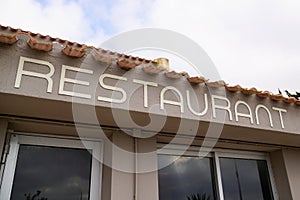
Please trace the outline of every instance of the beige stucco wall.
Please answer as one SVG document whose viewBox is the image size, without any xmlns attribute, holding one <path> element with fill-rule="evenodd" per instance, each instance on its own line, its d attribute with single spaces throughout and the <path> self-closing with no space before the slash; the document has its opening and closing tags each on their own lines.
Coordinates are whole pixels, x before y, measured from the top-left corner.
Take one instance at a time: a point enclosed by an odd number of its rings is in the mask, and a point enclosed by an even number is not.
<svg viewBox="0 0 300 200">
<path fill-rule="evenodd" d="M 138 169 L 143 173 L 137 173 L 137 199 L 150 200 L 158 200 L 158 178 L 157 171 L 152 171 L 157 168 L 157 152 L 156 154 L 157 148 L 156 139 L 157 138 L 153 137 L 152 138 L 142 139 L 138 139 L 137 142 L 137 149 L 139 153 L 140 157 L 138 157 L 137 162 Z M 147 170 L 148 172 L 145 171 Z"/>
<path fill-rule="evenodd" d="M 300 167 L 300 151 L 298 150 L 283 149 L 271 153 L 271 158 L 272 166 L 275 178 L 278 194 L 280 200 L 293 200 L 300 199 L 300 175 L 299 171 Z"/>
<path fill-rule="evenodd" d="M 298 150 L 284 150 L 283 152 L 288 178 L 291 191 L 291 192 L 293 199 L 300 199 L 300 172 L 299 174 L 300 166 L 300 151 Z"/>
<path fill-rule="evenodd" d="M 209 88 L 204 84 L 192 85 L 185 79 L 172 79 L 168 78 L 162 73 L 156 76 L 146 74 L 141 67 L 128 71 L 123 70 L 114 62 L 109 68 L 104 64 L 95 60 L 90 54 L 80 59 L 76 59 L 67 57 L 61 53 L 61 49 L 55 48 L 50 52 L 41 52 L 31 49 L 24 40 L 20 40 L 18 43 L 10 46 L 0 44 L 0 64 L 1 68 L 0 79 L 0 94 L 3 99 L 0 105 L 0 114 L 17 115 L 31 117 L 45 117 L 57 120 L 69 120 L 68 116 L 59 111 L 53 116 L 49 116 L 52 114 L 37 112 L 31 109 L 27 111 L 25 104 L 19 103 L 19 111 L 12 110 L 10 104 L 13 95 L 18 95 L 17 101 L 23 101 L 23 97 L 31 97 L 36 98 L 36 101 L 53 101 L 70 104 L 74 100 L 72 96 L 63 94 L 59 91 L 59 86 L 61 82 L 62 65 L 66 65 L 93 71 L 93 75 L 82 73 L 78 73 L 80 80 L 89 82 L 90 86 L 86 87 L 82 86 L 79 92 L 85 94 L 91 95 L 91 98 L 74 99 L 82 104 L 96 106 L 99 110 L 103 111 L 112 107 L 112 103 L 97 100 L 97 97 L 111 97 L 112 91 L 104 88 L 98 84 L 100 75 L 105 74 L 118 75 L 116 76 L 125 77 L 128 81 L 121 81 L 117 86 L 124 89 L 128 94 L 125 103 L 113 104 L 113 107 L 121 111 L 126 110 L 126 105 L 130 106 L 130 110 L 134 112 L 140 113 L 146 120 L 149 112 L 164 116 L 164 111 L 171 117 L 176 118 L 178 123 L 180 119 L 186 119 L 207 122 L 223 122 L 228 125 L 246 127 L 255 129 L 266 130 L 277 132 L 291 133 L 299 135 L 300 124 L 296 120 L 299 116 L 299 106 L 292 104 L 288 104 L 282 101 L 274 101 L 268 98 L 261 98 L 255 95 L 245 95 L 241 93 L 235 93 L 225 90 L 224 87 L 218 88 Z M 55 70 L 54 74 L 51 79 L 53 83 L 51 92 L 47 92 L 48 86 L 48 82 L 42 78 L 33 77 L 24 75 L 19 79 L 17 77 L 20 60 L 25 57 L 28 59 L 35 59 L 46 62 L 52 65 Z M 168 86 L 172 86 L 179 90 L 181 95 L 183 95 L 183 113 L 180 112 L 180 108 L 177 106 L 166 104 L 163 110 L 154 111 L 151 107 L 160 104 L 160 93 Z M 203 94 L 208 94 L 208 112 L 203 116 L 198 116 L 192 113 L 188 107 L 186 91 L 191 91 L 191 105 L 195 110 L 199 105 L 202 111 L 204 106 L 203 99 Z M 213 110 L 212 95 L 220 97 L 225 97 L 231 105 L 228 113 L 222 109 L 216 109 L 216 118 L 212 117 Z M 235 104 L 241 101 L 245 102 L 249 106 L 252 113 L 253 123 L 246 117 L 236 117 Z M 39 63 L 26 61 L 24 65 L 24 69 L 40 73 L 45 74 L 51 69 L 46 65 Z M 149 106 L 145 108 L 143 98 L 143 85 L 134 83 L 134 79 L 157 83 L 157 87 L 148 87 L 149 94 L 148 99 Z M 262 110 L 258 111 L 259 121 L 255 119 L 255 111 L 257 105 L 264 105 L 269 109 L 272 117 L 273 127 L 271 126 L 266 112 Z M 279 113 L 271 108 L 275 107 L 281 108 L 287 111 L 283 113 L 283 119 L 284 129 L 282 126 Z M 177 98 L 169 92 L 167 92 L 164 99 L 178 102 Z M 75 84 L 64 84 L 64 90 L 72 93 Z M 249 111 L 241 104 L 238 108 L 239 113 L 249 114 Z M 111 86 L 116 84 L 116 80 L 108 78 L 104 81 L 107 85 Z M 108 126 L 112 125 L 108 117 L 100 123 Z M 216 105 L 224 105 L 226 102 L 217 98 Z M 74 78 L 75 74 L 69 70 L 66 77 Z M 81 118 L 82 123 L 91 123 L 89 118 Z M 130 128 L 134 125 L 127 120 L 124 126 Z M 168 131 L 168 127 L 165 127 L 163 131 Z M 20 80 L 20 87 L 16 84 Z M 38 104 L 34 102 L 34 107 Z M 228 116 L 229 111 L 232 116 Z M 149 127 L 148 131 L 153 131 Z"/>
<path fill-rule="evenodd" d="M 157 147 L 155 138 L 139 139 L 135 139 L 123 132 L 117 131 L 113 133 L 112 139 L 114 144 L 112 148 L 112 154 L 111 193 L 111 200 L 121 200 L 125 199 L 132 200 L 136 199 L 151 200 L 158 200 L 158 184 L 157 171 L 152 171 L 157 168 L 157 158 L 156 151 Z M 146 153 L 146 156 L 139 156 L 135 158 L 133 153 L 136 151 L 140 154 Z M 136 174 L 133 172 L 137 172 Z"/>
<path fill-rule="evenodd" d="M 286 200 L 290 200 L 292 199 L 291 194 L 289 182 L 288 178 L 285 164 L 282 150 L 278 150 L 278 151 L 273 152 L 270 154 L 272 166 L 273 173 L 275 178 L 276 186 L 278 194 L 279 199 Z"/>
<path fill-rule="evenodd" d="M 133 189 L 134 181 L 134 175 L 131 173 L 122 172 L 121 170 L 112 169 L 111 181 L 112 185 L 111 192 L 111 199 L 113 200 L 130 199 L 134 199 L 134 187 Z M 134 162 L 134 158 L 128 156 L 124 157 L 123 152 L 118 151 L 117 147 L 115 146 L 112 151 L 112 165 L 116 167 L 123 167 L 129 169 L 133 169 Z M 132 138 L 125 134 L 122 134 L 118 132 L 114 132 L 112 140 L 113 140 L 114 144 L 127 151 L 132 152 L 133 152 L 134 148 L 133 143 L 134 145 L 134 142 Z"/>
</svg>

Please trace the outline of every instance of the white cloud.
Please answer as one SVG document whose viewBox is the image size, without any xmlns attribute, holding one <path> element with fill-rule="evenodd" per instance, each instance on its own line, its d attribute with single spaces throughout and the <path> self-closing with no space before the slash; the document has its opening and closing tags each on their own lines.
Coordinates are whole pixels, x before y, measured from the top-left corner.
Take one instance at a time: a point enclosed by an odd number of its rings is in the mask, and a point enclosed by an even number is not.
<svg viewBox="0 0 300 200">
<path fill-rule="evenodd" d="M 63 39 L 67 39 L 73 41 L 81 42 L 85 40 L 93 34 L 90 24 L 90 21 L 88 21 L 82 8 L 80 5 L 74 2 L 67 2 L 62 0 L 50 1 L 45 5 L 43 5 L 33 0 L 17 0 L 13 1 L 5 1 L 0 4 L 4 8 L 0 13 L 1 24 L 23 29 L 47 35 L 51 35 L 53 37 L 59 37 Z"/>
<path fill-rule="evenodd" d="M 138 28 L 145 27 L 145 26 L 149 25 L 146 21 L 149 16 L 151 16 L 151 14 L 152 10 L 150 8 L 152 4 L 152 0 L 115 0 L 113 6 L 109 8 L 108 13 L 108 19 L 111 25 L 116 31 L 117 32 L 122 32 Z"/>
<path fill-rule="evenodd" d="M 149 21 L 153 26 L 174 30 L 184 34 L 190 37 L 204 48 L 215 63 L 225 81 L 233 84 L 238 83 L 247 87 L 256 86 L 260 89 L 267 89 L 276 93 L 279 86 L 282 89 L 299 90 L 298 82 L 299 82 L 298 74 L 300 65 L 300 59 L 297 55 L 300 49 L 299 45 L 300 21 L 300 16 L 299 11 L 300 3 L 290 1 L 289 4 L 284 1 L 261 1 L 257 0 L 235 1 L 195 1 L 189 0 L 184 2 L 173 0 L 160 0 L 155 2 Z"/>
</svg>

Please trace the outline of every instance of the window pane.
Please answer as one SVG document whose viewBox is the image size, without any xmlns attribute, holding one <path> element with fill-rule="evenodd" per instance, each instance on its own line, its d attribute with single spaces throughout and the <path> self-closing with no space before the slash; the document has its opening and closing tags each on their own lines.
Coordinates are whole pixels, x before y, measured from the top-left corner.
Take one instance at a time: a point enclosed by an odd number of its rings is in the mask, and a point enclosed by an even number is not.
<svg viewBox="0 0 300 200">
<path fill-rule="evenodd" d="M 159 181 L 159 194 L 160 200 L 188 200 L 188 197 L 192 197 L 192 195 L 199 196 L 206 200 L 211 200 L 216 199 L 215 195 L 213 172 L 213 168 L 212 159 L 208 158 L 184 157 L 180 157 L 170 165 L 158 171 Z M 163 155 L 158 155 L 158 162 L 159 168 L 166 162 L 170 159 L 175 160 L 177 156 Z M 206 198 L 203 197 L 206 196 Z"/>
<path fill-rule="evenodd" d="M 220 164 L 222 180 L 223 187 L 225 200 L 269 200 L 273 199 L 272 191 L 268 173 L 267 165 L 266 161 L 258 160 L 237 159 L 229 158 L 220 158 Z"/>
<path fill-rule="evenodd" d="M 88 200 L 89 198 L 90 177 L 92 156 L 87 150 L 83 149 L 60 148 L 56 147 L 35 146 L 27 145 L 20 145 L 14 181 L 11 197 L 11 200 L 25 200 L 29 199 L 54 200 Z"/>
</svg>

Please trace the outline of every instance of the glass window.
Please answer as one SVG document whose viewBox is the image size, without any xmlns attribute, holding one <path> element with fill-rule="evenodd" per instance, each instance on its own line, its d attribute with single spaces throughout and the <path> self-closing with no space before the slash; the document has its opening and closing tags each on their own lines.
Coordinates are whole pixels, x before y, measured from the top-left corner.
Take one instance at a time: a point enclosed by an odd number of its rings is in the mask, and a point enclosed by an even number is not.
<svg viewBox="0 0 300 200">
<path fill-rule="evenodd" d="M 159 155 L 158 158 L 159 172 L 158 170 L 159 182 L 159 198 L 162 200 L 172 200 L 176 199 L 181 200 L 193 200 L 198 197 L 198 199 L 211 200 L 216 199 L 215 194 L 213 172 L 213 164 L 211 158 L 182 157 L 178 158 L 177 160 L 175 156 L 167 155 Z M 161 169 L 160 170 L 160 166 L 168 159 L 176 160 L 172 164 Z"/>
<path fill-rule="evenodd" d="M 267 160 L 266 154 L 249 152 L 238 152 L 226 150 L 226 152 L 217 151 L 204 158 L 200 158 L 196 156 L 176 156 L 176 154 L 172 155 L 158 155 L 158 165 L 159 169 L 158 173 L 159 183 L 159 200 L 212 200 L 216 199 L 229 200 L 271 200 L 275 199 L 273 193 L 270 174 L 268 168 Z M 167 152 L 170 153 L 172 149 Z M 192 154 L 194 152 L 187 152 Z M 170 165 L 166 166 L 168 162 Z"/>
<path fill-rule="evenodd" d="M 232 158 L 220 158 L 220 166 L 222 181 L 224 197 L 225 200 L 232 200 L 230 199 L 239 200 L 272 200 L 273 198 L 267 165 L 266 161 L 262 160 L 236 159 Z"/>
<path fill-rule="evenodd" d="M 6 160 L 0 191 L 0 199 L 13 200 L 97 200 L 101 200 L 102 154 L 102 142 L 98 141 L 67 139 L 52 137 L 33 136 L 25 135 L 15 135 L 11 137 L 9 153 Z"/>
<path fill-rule="evenodd" d="M 91 155 L 87 150 L 83 149 L 52 147 L 25 145 L 20 145 L 17 162 L 11 197 L 11 200 L 39 199 L 72 200 L 76 199 L 81 200 L 89 200 L 89 192 L 91 169 Z"/>
</svg>

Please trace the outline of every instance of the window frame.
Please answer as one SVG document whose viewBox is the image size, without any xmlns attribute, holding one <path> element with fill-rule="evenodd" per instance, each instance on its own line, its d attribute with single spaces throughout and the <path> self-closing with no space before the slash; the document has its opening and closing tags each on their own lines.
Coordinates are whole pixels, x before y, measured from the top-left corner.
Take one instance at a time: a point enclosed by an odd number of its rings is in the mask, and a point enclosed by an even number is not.
<svg viewBox="0 0 300 200">
<path fill-rule="evenodd" d="M 12 190 L 17 161 L 20 144 L 21 146 L 22 144 L 29 145 L 44 146 L 55 147 L 70 148 L 83 149 L 87 149 L 92 151 L 92 160 L 90 182 L 90 200 L 97 200 L 101 199 L 102 177 L 102 171 L 103 149 L 103 141 L 99 139 L 95 140 L 89 140 L 87 139 L 81 140 L 77 138 L 67 137 L 63 137 L 47 135 L 43 135 L 25 134 L 15 134 L 11 135 L 9 147 L 9 151 L 6 162 L 3 174 L 3 177 L 0 190 L 0 199 L 10 199 Z"/>
<path fill-rule="evenodd" d="M 269 154 L 265 152 L 258 152 L 241 150 L 223 149 L 215 148 L 217 149 L 205 148 L 200 149 L 204 152 L 205 157 L 212 157 L 214 165 L 213 168 L 215 179 L 216 184 L 215 189 L 216 187 L 217 196 L 219 200 L 224 200 L 223 188 L 222 183 L 220 163 L 219 159 L 222 157 L 223 158 L 247 159 L 254 160 L 265 160 L 267 164 L 268 171 L 274 200 L 279 200 L 278 195 L 275 184 L 275 180 L 272 169 Z M 180 156 L 180 154 L 185 147 L 185 146 L 177 144 L 170 145 L 168 149 L 158 149 L 158 155 L 165 155 Z M 182 156 L 195 157 L 199 156 L 199 147 L 191 146 Z M 158 143 L 157 147 L 159 148 L 163 147 L 163 144 Z"/>
</svg>

